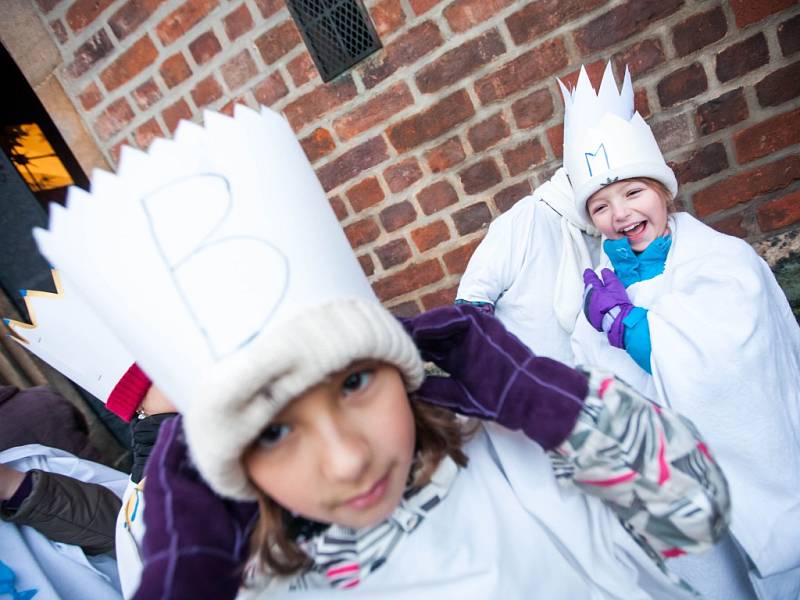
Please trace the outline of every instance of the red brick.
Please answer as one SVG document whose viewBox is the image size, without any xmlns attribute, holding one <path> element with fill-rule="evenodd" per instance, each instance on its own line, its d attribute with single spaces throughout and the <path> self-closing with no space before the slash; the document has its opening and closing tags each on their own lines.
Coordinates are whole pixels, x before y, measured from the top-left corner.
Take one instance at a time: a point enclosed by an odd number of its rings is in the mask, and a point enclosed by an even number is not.
<svg viewBox="0 0 800 600">
<path fill-rule="evenodd" d="M 401 318 L 410 318 L 419 315 L 421 311 L 416 301 L 410 300 L 396 305 L 387 307 L 390 312 L 396 317 Z M 433 0 L 434 2 L 438 2 L 442 0 Z"/>
<path fill-rule="evenodd" d="M 475 84 L 475 89 L 482 104 L 486 104 L 503 99 L 540 81 L 551 76 L 561 69 L 567 66 L 569 61 L 563 40 L 558 38 L 547 41 L 538 47 L 523 53 L 516 58 L 495 69 L 490 75 L 478 80 Z"/>
<path fill-rule="evenodd" d="M 210 75 L 197 83 L 191 91 L 191 95 L 197 107 L 201 108 L 217 100 L 222 97 L 223 91 L 221 87 L 214 76 Z"/>
<path fill-rule="evenodd" d="M 696 214 L 701 218 L 711 214 L 746 202 L 758 196 L 782 189 L 800 178 L 800 156 L 792 155 L 745 172 L 739 172 L 734 176 L 712 185 L 694 194 L 693 201 Z"/>
<path fill-rule="evenodd" d="M 367 254 L 364 255 L 360 256 L 359 255 L 358 260 L 360 265 L 364 273 L 367 277 L 371 276 L 374 272 L 374 263 L 371 257 Z"/>
<path fill-rule="evenodd" d="M 109 104 L 95 122 L 95 130 L 102 141 L 107 141 L 124 129 L 134 119 L 134 114 L 130 106 L 125 98 L 121 98 Z"/>
<path fill-rule="evenodd" d="M 242 35 L 248 32 L 253 28 L 254 22 L 251 14 L 246 4 L 243 3 L 236 9 L 226 16 L 223 21 L 225 30 L 229 40 L 234 41 Z"/>
<path fill-rule="evenodd" d="M 527 179 L 505 188 L 496 194 L 493 199 L 497 208 L 500 212 L 505 212 L 513 206 L 517 201 L 531 194 L 531 186 Z"/>
<path fill-rule="evenodd" d="M 378 3 L 372 6 L 369 12 L 377 33 L 381 38 L 395 31 L 405 23 L 405 14 L 400 0 L 380 0 Z"/>
<path fill-rule="evenodd" d="M 43 13 L 47 13 L 51 11 L 55 6 L 59 4 L 62 0 L 36 0 L 38 6 Z"/>
<path fill-rule="evenodd" d="M 398 272 L 374 282 L 373 288 L 379 299 L 383 302 L 419 289 L 438 281 L 444 277 L 444 273 L 440 264 L 435 258 L 421 263 L 412 264 Z"/>
<path fill-rule="evenodd" d="M 747 237 L 747 232 L 743 225 L 743 214 L 737 214 L 708 224 L 713 228 L 718 231 L 725 234 L 743 238 Z"/>
<path fill-rule="evenodd" d="M 535 127 L 541 124 L 547 120 L 553 115 L 554 107 L 552 97 L 548 89 L 541 89 L 515 101 L 512 105 L 512 112 L 514 116 L 517 127 L 523 129 Z"/>
<path fill-rule="evenodd" d="M 329 198 L 329 202 L 332 208 L 337 219 L 341 221 L 348 215 L 348 211 L 346 205 L 342 199 L 338 195 L 333 197 Z"/>
<path fill-rule="evenodd" d="M 636 111 L 645 119 L 649 117 L 651 113 L 646 89 L 642 88 L 640 89 L 635 89 L 634 94 L 634 106 Z"/>
<path fill-rule="evenodd" d="M 777 29 L 778 38 L 784 56 L 788 56 L 800 50 L 800 15 L 796 15 L 780 24 Z"/>
<path fill-rule="evenodd" d="M 383 176 L 389 188 L 392 193 L 397 193 L 406 189 L 412 184 L 422 178 L 423 174 L 416 158 L 410 158 L 390 166 L 384 171 Z"/>
<path fill-rule="evenodd" d="M 286 6 L 284 0 L 254 0 L 263 18 L 266 19 L 273 15 Z"/>
<path fill-rule="evenodd" d="M 258 73 L 258 69 L 248 50 L 244 49 L 236 55 L 224 63 L 220 69 L 224 80 L 229 90 L 234 91 L 238 89 Z"/>
<path fill-rule="evenodd" d="M 696 14 L 681 22 L 673 28 L 673 44 L 679 56 L 686 56 L 723 38 L 727 32 L 727 23 L 723 10 L 719 6 L 712 10 Z"/>
<path fill-rule="evenodd" d="M 388 159 L 387 146 L 382 137 L 377 136 L 351 149 L 322 167 L 317 172 L 320 181 L 324 189 L 328 191 L 357 176 Z"/>
<path fill-rule="evenodd" d="M 795 62 L 768 75 L 755 85 L 756 92 L 760 105 L 765 107 L 776 106 L 782 103 L 795 98 L 800 95 L 800 62 Z"/>
<path fill-rule="evenodd" d="M 737 88 L 699 106 L 695 115 L 695 123 L 701 135 L 706 135 L 730 126 L 748 118 L 749 112 L 746 99 L 742 88 Z"/>
<path fill-rule="evenodd" d="M 375 248 L 375 253 L 384 269 L 389 269 L 405 262 L 411 258 L 412 252 L 408 242 L 403 238 L 398 238 L 386 244 Z"/>
<path fill-rule="evenodd" d="M 509 171 L 509 175 L 513 177 L 529 169 L 533 166 L 540 164 L 546 161 L 547 155 L 545 148 L 538 139 L 530 139 L 520 144 L 513 148 L 503 152 L 503 157 Z"/>
<path fill-rule="evenodd" d="M 373 217 L 368 217 L 345 226 L 344 231 L 352 247 L 356 248 L 375 240 L 380 234 L 379 228 Z"/>
<path fill-rule="evenodd" d="M 458 82 L 504 53 L 506 49 L 501 37 L 495 28 L 478 37 L 468 41 L 449 51 L 421 69 L 416 77 L 417 87 L 424 93 L 432 93 L 452 84 Z"/>
<path fill-rule="evenodd" d="M 424 252 L 450 239 L 450 234 L 447 226 L 444 221 L 439 220 L 419 228 L 412 230 L 411 237 L 414 243 L 420 252 Z"/>
<path fill-rule="evenodd" d="M 127 0 L 109 19 L 109 24 L 114 34 L 120 41 L 133 32 L 147 20 L 164 2 L 164 0 Z"/>
<path fill-rule="evenodd" d="M 663 154 L 668 154 L 674 150 L 685 147 L 695 140 L 694 132 L 689 121 L 688 114 L 682 113 L 671 117 L 650 123 L 651 129 Z"/>
<path fill-rule="evenodd" d="M 329 131 L 324 128 L 317 128 L 310 134 L 301 140 L 300 142 L 308 158 L 311 163 L 329 154 L 335 147 L 335 143 Z"/>
<path fill-rule="evenodd" d="M 281 98 L 285 97 L 289 91 L 280 72 L 276 70 L 265 78 L 259 83 L 253 87 L 252 91 L 255 98 L 260 104 L 267 106 L 271 106 Z"/>
<path fill-rule="evenodd" d="M 453 305 L 458 287 L 457 285 L 441 289 L 431 293 L 422 296 L 421 301 L 425 309 L 428 310 L 439 307 Z"/>
<path fill-rule="evenodd" d="M 459 236 L 463 236 L 488 226 L 492 218 L 491 213 L 485 202 L 480 202 L 454 212 L 452 218 Z"/>
<path fill-rule="evenodd" d="M 59 44 L 65 44 L 68 39 L 68 32 L 63 24 L 60 20 L 56 20 L 52 22 L 51 21 L 50 26 Z"/>
<path fill-rule="evenodd" d="M 158 56 L 158 51 L 149 37 L 146 35 L 122 54 L 108 67 L 101 72 L 100 78 L 109 92 L 125 84 L 149 66 L 154 63 Z"/>
<path fill-rule="evenodd" d="M 287 105 L 284 109 L 284 113 L 295 131 L 299 131 L 331 110 L 356 97 L 357 91 L 351 76 L 348 75 L 322 85 L 315 89 L 301 96 Z"/>
<path fill-rule="evenodd" d="M 613 45 L 621 43 L 638 33 L 645 30 L 652 24 L 676 12 L 683 4 L 683 0 L 667 0 L 653 1 L 629 0 L 594 19 L 573 34 L 575 42 L 581 54 L 585 56 Z"/>
<path fill-rule="evenodd" d="M 475 112 L 468 94 L 463 90 L 457 90 L 426 110 L 387 128 L 387 133 L 389 140 L 398 152 L 402 153 L 441 136 L 456 126 L 473 116 Z"/>
<path fill-rule="evenodd" d="M 722 143 L 718 142 L 692 152 L 681 162 L 670 161 L 669 165 L 673 170 L 680 185 L 701 180 L 725 169 L 729 166 L 725 149 Z"/>
<path fill-rule="evenodd" d="M 506 7 L 513 4 L 513 0 L 455 0 L 444 9 L 443 14 L 447 20 L 452 30 L 457 33 L 464 31 L 476 25 L 481 24 L 492 18 L 499 12 Z"/>
<path fill-rule="evenodd" d="M 510 135 L 510 129 L 501 112 L 496 114 L 484 121 L 472 127 L 468 131 L 467 138 L 474 152 L 480 152 L 496 144 Z"/>
<path fill-rule="evenodd" d="M 556 158 L 561 158 L 563 155 L 563 123 L 558 124 L 546 130 L 546 135 L 550 146 Z"/>
<path fill-rule="evenodd" d="M 177 127 L 180 120 L 190 120 L 192 117 L 192 112 L 184 98 L 183 98 L 166 108 L 162 113 L 162 117 L 166 126 L 170 133 L 173 133 Z"/>
<path fill-rule="evenodd" d="M 582 66 L 586 71 L 591 84 L 595 90 L 599 89 L 606 67 L 606 61 L 601 59 Z M 580 67 L 560 78 L 563 84 L 569 89 L 575 89 L 581 69 Z"/>
<path fill-rule="evenodd" d="M 394 231 L 412 222 L 416 219 L 416 211 L 411 203 L 407 201 L 403 201 L 387 207 L 380 212 L 380 219 L 384 229 L 388 232 Z"/>
<path fill-rule="evenodd" d="M 446 253 L 443 257 L 448 273 L 452 275 L 460 275 L 465 271 L 470 258 L 482 239 L 477 239 L 463 245 L 456 249 Z"/>
<path fill-rule="evenodd" d="M 443 0 L 408 0 L 415 15 L 420 15 L 426 12 L 442 1 Z"/>
<path fill-rule="evenodd" d="M 639 76 L 648 72 L 665 61 L 665 55 L 660 39 L 647 39 L 636 43 L 615 54 L 613 60 L 616 67 L 616 73 L 624 73 L 625 66 L 628 67 L 632 77 L 635 81 Z"/>
<path fill-rule="evenodd" d="M 439 181 L 425 188 L 418 193 L 417 200 L 421 208 L 427 216 L 442 209 L 458 202 L 458 195 L 451 185 L 445 181 Z"/>
<path fill-rule="evenodd" d="M 686 67 L 677 70 L 665 77 L 658 83 L 657 90 L 662 108 L 670 107 L 689 99 L 707 90 L 708 83 L 703 66 L 699 63 L 694 63 Z"/>
<path fill-rule="evenodd" d="M 267 65 L 271 65 L 294 48 L 301 42 L 301 37 L 293 20 L 289 19 L 271 29 L 257 38 L 256 37 L 255 43 L 264 61 Z"/>
<path fill-rule="evenodd" d="M 757 219 L 761 230 L 765 232 L 783 228 L 796 223 L 800 222 L 800 191 L 796 191 L 761 206 L 757 210 Z"/>
<path fill-rule="evenodd" d="M 779 12 L 796 4 L 796 0 L 730 0 L 730 4 L 734 12 L 737 27 L 742 28 L 757 22 L 770 15 Z"/>
<path fill-rule="evenodd" d="M 313 60 L 308 52 L 305 52 L 288 63 L 287 69 L 296 87 L 299 87 L 308 82 L 318 77 L 318 72 Z"/>
<path fill-rule="evenodd" d="M 346 193 L 352 207 L 355 212 L 359 212 L 382 201 L 385 195 L 378 181 L 375 177 L 370 177 L 351 187 Z"/>
<path fill-rule="evenodd" d="M 220 52 L 222 48 L 220 43 L 213 31 L 210 30 L 205 32 L 192 41 L 188 47 L 195 61 L 198 65 L 202 65 L 211 60 L 214 56 Z"/>
<path fill-rule="evenodd" d="M 90 110 L 102 101 L 102 94 L 96 84 L 93 82 L 85 88 L 79 95 L 79 99 L 84 110 Z"/>
<path fill-rule="evenodd" d="M 346 141 L 365 131 L 382 124 L 407 107 L 413 105 L 414 99 L 405 82 L 399 82 L 384 92 L 373 97 L 344 115 L 334 120 L 333 127 L 342 141 Z"/>
<path fill-rule="evenodd" d="M 725 82 L 745 74 L 769 62 L 769 52 L 766 40 L 763 33 L 759 33 L 749 38 L 730 46 L 716 55 L 716 75 L 720 82 Z"/>
<path fill-rule="evenodd" d="M 152 118 L 146 122 L 135 130 L 133 136 L 137 146 L 142 150 L 146 150 L 155 138 L 164 137 L 163 131 L 156 121 L 156 120 Z"/>
<path fill-rule="evenodd" d="M 735 148 L 737 161 L 741 164 L 758 159 L 800 142 L 800 108 L 777 115 L 748 128 L 735 134 L 733 139 Z"/>
<path fill-rule="evenodd" d="M 167 87 L 171 89 L 187 79 L 192 73 L 189 65 L 182 53 L 177 53 L 164 61 L 159 69 L 159 71 Z"/>
<path fill-rule="evenodd" d="M 457 137 L 453 137 L 425 153 L 425 159 L 429 167 L 433 173 L 442 172 L 463 161 L 466 156 L 460 141 Z"/>
<path fill-rule="evenodd" d="M 219 0 L 188 0 L 174 10 L 161 21 L 156 27 L 156 33 L 159 39 L 164 46 L 169 45 L 180 38 L 207 15 L 218 6 Z"/>
<path fill-rule="evenodd" d="M 219 112 L 228 116 L 233 117 L 234 115 L 236 105 L 239 104 L 246 106 L 246 102 L 241 98 L 234 98 L 226 103 L 221 107 L 217 109 Z"/>
<path fill-rule="evenodd" d="M 367 89 L 372 88 L 389 77 L 401 67 L 415 63 L 443 43 L 443 39 L 441 33 L 436 25 L 429 20 L 411 29 L 383 48 L 381 52 L 358 67 L 363 82 Z"/>
<path fill-rule="evenodd" d="M 130 144 L 125 140 L 117 143 L 110 149 L 108 153 L 110 157 L 111 164 L 115 166 L 119 165 L 120 155 L 123 147 Z"/>
<path fill-rule="evenodd" d="M 517 45 L 525 44 L 561 27 L 567 23 L 605 4 L 608 0 L 537 0 L 528 4 L 522 9 L 505 19 L 512 38 Z"/>
<path fill-rule="evenodd" d="M 101 60 L 110 54 L 113 49 L 113 45 L 108 35 L 105 30 L 101 29 L 90 37 L 89 39 L 75 50 L 73 55 L 74 59 L 67 67 L 67 71 L 70 76 L 74 78 L 78 78 L 91 69 Z"/>
<path fill-rule="evenodd" d="M 481 161 L 470 166 L 459 173 L 460 179 L 465 192 L 470 195 L 482 192 L 502 181 L 502 176 L 494 160 L 490 158 Z"/>
<path fill-rule="evenodd" d="M 79 32 L 94 21 L 98 16 L 112 4 L 114 0 L 75 0 L 66 11 L 65 16 L 66 21 L 70 28 L 75 32 Z"/>
</svg>

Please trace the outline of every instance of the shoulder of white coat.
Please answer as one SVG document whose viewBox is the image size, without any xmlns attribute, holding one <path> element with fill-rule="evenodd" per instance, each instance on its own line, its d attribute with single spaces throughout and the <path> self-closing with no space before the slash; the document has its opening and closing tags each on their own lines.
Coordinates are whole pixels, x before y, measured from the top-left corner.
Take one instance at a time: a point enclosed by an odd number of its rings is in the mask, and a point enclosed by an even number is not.
<svg viewBox="0 0 800 600">
<path fill-rule="evenodd" d="M 690 258 L 708 261 L 710 260 L 726 262 L 730 261 L 740 265 L 751 264 L 755 265 L 760 263 L 761 259 L 752 247 L 745 241 L 739 238 L 725 234 L 716 230 L 687 213 L 682 212 L 674 214 L 676 243 L 682 244 L 684 238 L 696 250 Z"/>
</svg>

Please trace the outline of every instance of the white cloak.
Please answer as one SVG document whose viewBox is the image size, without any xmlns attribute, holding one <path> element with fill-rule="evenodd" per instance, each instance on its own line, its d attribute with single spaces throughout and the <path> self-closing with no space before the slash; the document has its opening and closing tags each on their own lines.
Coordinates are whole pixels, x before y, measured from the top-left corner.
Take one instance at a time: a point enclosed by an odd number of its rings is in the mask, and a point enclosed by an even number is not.
<svg viewBox="0 0 800 600">
<path fill-rule="evenodd" d="M 16 592 L 36 589 L 35 600 L 107 599 L 111 600 L 121 597 L 116 571 L 116 563 L 111 555 L 87 556 L 80 547 L 51 541 L 33 528 L 0 521 L 0 559 L 16 573 Z M 94 462 L 78 458 L 64 451 L 35 444 L 12 448 L 0 453 L 0 461 L 10 467 L 23 472 L 34 469 L 67 475 L 83 481 L 100 484 L 121 497 L 129 477 L 120 472 Z"/>
<path fill-rule="evenodd" d="M 609 346 L 605 334 L 595 331 L 581 314 L 572 337 L 577 363 L 603 365 L 653 399 L 692 419 L 728 478 L 732 501 L 732 533 L 759 572 L 750 579 L 764 597 L 800 598 L 800 330 L 783 293 L 765 262 L 742 240 L 717 232 L 684 212 L 670 216 L 672 240 L 663 275 L 631 285 L 627 290 L 633 304 L 647 309 L 652 348 L 651 362 L 652 376 L 640 369 L 625 351 Z"/>
</svg>

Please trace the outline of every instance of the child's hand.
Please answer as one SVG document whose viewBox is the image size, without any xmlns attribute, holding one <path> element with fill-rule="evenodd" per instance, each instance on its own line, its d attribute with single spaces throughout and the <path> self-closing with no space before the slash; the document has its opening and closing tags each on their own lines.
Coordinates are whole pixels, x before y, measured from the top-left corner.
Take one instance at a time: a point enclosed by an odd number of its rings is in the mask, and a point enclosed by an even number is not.
<svg viewBox="0 0 800 600">
<path fill-rule="evenodd" d="M 584 298 L 584 313 L 588 321 L 596 330 L 605 332 L 611 345 L 620 348 L 624 348 L 624 325 L 623 321 L 633 308 L 624 286 L 614 272 L 609 269 L 602 269 L 602 281 L 592 269 L 586 269 L 583 276 L 585 285 Z"/>
</svg>

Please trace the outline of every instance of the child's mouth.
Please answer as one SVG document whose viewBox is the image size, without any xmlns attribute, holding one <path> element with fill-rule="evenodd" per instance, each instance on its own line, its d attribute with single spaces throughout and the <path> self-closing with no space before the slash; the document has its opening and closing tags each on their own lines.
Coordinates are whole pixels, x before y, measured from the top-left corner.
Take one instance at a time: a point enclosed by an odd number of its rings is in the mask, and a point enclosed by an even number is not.
<svg viewBox="0 0 800 600">
<path fill-rule="evenodd" d="M 629 226 L 618 231 L 621 232 L 620 233 L 630 239 L 634 239 L 640 236 L 644 231 L 647 225 L 647 221 L 642 221 L 635 224 Z"/>
<path fill-rule="evenodd" d="M 389 482 L 389 473 L 387 473 L 377 481 L 374 485 L 365 492 L 347 500 L 345 504 L 351 508 L 362 510 L 370 508 L 380 502 L 384 497 L 388 488 Z"/>
</svg>

